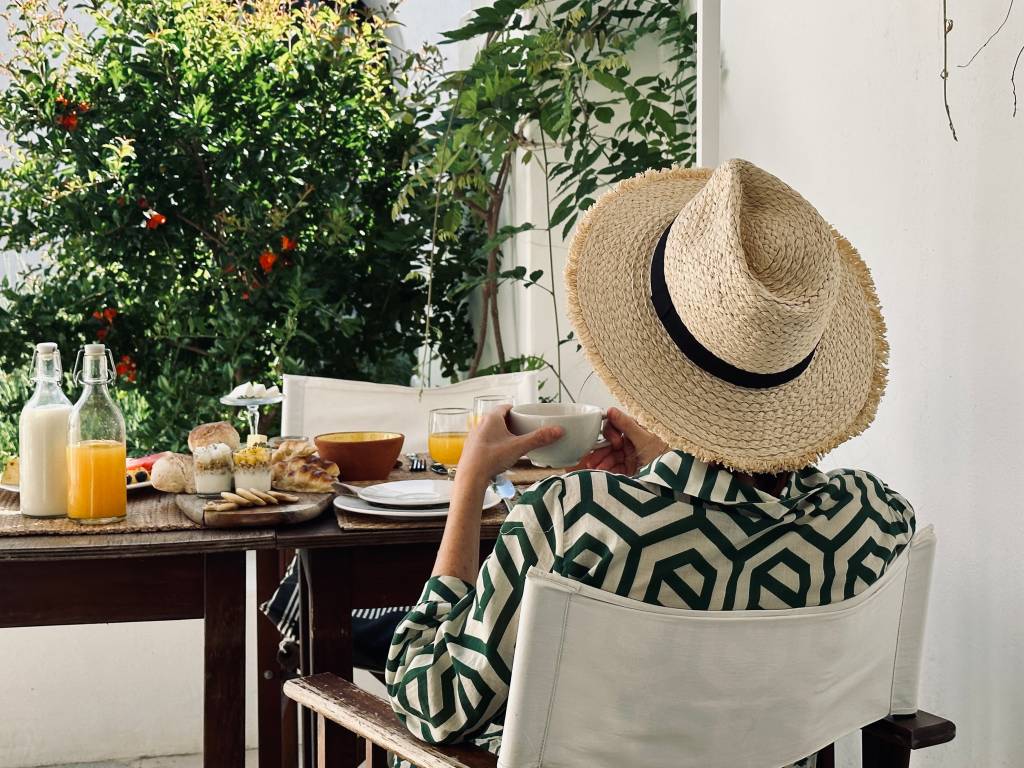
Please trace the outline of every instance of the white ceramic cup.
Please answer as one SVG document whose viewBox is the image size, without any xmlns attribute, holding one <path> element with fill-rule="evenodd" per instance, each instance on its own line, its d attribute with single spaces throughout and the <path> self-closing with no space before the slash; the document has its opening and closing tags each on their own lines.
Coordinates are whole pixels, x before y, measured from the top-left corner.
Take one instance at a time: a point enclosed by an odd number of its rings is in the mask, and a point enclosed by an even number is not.
<svg viewBox="0 0 1024 768">
<path fill-rule="evenodd" d="M 564 429 L 564 435 L 554 443 L 529 453 L 528 457 L 535 466 L 563 468 L 576 465 L 595 445 L 600 434 L 604 415 L 603 409 L 593 405 L 570 403 L 535 403 L 512 407 L 508 419 L 510 430 L 517 435 L 523 435 L 543 427 L 556 426 Z"/>
</svg>

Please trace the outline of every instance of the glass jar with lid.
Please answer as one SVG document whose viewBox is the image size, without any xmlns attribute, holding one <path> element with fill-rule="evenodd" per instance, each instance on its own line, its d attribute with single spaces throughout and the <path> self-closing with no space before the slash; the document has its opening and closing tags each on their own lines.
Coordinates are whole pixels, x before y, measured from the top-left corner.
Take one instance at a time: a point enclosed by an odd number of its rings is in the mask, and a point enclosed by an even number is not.
<svg viewBox="0 0 1024 768">
<path fill-rule="evenodd" d="M 81 523 L 94 524 L 115 522 L 126 518 L 127 494 L 124 477 L 126 461 L 126 436 L 123 415 L 108 390 L 115 370 L 112 356 L 103 344 L 88 344 L 81 350 L 76 368 L 84 391 L 71 411 L 68 429 L 68 518 Z"/>
</svg>

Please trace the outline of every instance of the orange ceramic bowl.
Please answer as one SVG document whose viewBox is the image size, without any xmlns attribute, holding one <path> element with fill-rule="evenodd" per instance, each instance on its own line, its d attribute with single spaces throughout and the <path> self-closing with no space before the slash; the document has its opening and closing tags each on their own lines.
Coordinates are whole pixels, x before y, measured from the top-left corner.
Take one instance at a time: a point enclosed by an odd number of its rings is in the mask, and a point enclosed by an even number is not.
<svg viewBox="0 0 1024 768">
<path fill-rule="evenodd" d="M 392 470 L 404 444 L 404 434 L 390 432 L 336 432 L 323 434 L 315 437 L 314 442 L 321 458 L 336 463 L 340 471 L 340 479 L 344 481 L 386 480 Z"/>
</svg>

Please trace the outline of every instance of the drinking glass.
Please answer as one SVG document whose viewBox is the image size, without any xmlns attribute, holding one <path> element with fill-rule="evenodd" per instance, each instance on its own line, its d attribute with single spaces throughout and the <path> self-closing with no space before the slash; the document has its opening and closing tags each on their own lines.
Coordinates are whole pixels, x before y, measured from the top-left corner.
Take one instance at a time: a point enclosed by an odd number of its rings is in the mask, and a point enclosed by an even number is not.
<svg viewBox="0 0 1024 768">
<path fill-rule="evenodd" d="M 504 405 L 515 406 L 514 398 L 508 395 L 482 395 L 474 398 L 472 423 L 474 427 L 488 412 Z"/>
<path fill-rule="evenodd" d="M 450 469 L 457 465 L 461 456 L 469 428 L 471 414 L 468 408 L 441 408 L 430 411 L 428 446 L 432 459 Z"/>
</svg>

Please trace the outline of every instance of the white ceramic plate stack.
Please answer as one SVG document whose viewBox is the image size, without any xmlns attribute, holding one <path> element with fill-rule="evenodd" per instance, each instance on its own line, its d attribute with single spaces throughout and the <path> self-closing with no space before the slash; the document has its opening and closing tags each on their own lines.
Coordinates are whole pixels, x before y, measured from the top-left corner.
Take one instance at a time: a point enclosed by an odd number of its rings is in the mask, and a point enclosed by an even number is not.
<svg viewBox="0 0 1024 768">
<path fill-rule="evenodd" d="M 358 496 L 340 495 L 333 500 L 336 507 L 349 512 L 392 519 L 430 519 L 447 517 L 449 511 L 453 482 L 446 480 L 423 479 L 388 482 L 360 488 L 350 487 Z M 483 508 L 487 509 L 500 503 L 501 499 L 491 488 L 485 494 Z"/>
</svg>

